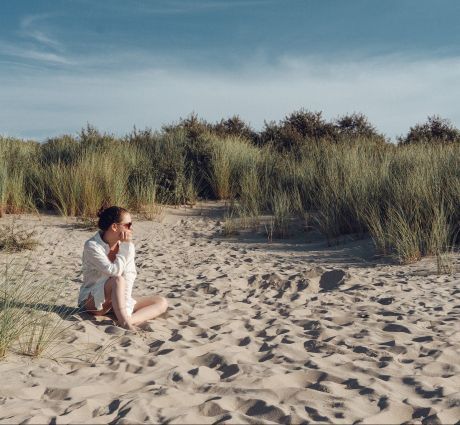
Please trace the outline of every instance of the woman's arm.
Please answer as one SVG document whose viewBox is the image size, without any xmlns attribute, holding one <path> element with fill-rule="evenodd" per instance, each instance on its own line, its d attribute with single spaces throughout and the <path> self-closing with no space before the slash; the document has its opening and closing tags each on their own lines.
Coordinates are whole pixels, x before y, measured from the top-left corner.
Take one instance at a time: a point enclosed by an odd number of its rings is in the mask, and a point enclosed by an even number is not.
<svg viewBox="0 0 460 425">
<path fill-rule="evenodd" d="M 124 243 L 120 244 L 119 251 L 116 255 L 115 261 L 111 262 L 104 251 L 96 243 L 91 241 L 85 244 L 85 259 L 99 271 L 109 276 L 121 276 L 123 273 L 130 258 L 130 254 L 129 245 Z"/>
<path fill-rule="evenodd" d="M 124 275 L 125 279 L 128 284 L 128 285 L 132 286 L 136 278 L 137 274 L 135 263 L 135 251 L 134 244 L 130 243 L 129 246 L 129 256 L 124 271 Z"/>
</svg>

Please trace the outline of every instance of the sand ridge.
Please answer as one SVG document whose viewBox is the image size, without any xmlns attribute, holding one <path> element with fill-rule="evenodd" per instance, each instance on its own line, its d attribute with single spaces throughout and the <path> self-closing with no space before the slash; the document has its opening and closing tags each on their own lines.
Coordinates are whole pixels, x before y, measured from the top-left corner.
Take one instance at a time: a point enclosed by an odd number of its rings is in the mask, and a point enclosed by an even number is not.
<svg viewBox="0 0 460 425">
<path fill-rule="evenodd" d="M 75 352 L 82 346 L 94 350 L 112 343 L 102 360 L 93 366 L 71 358 L 57 361 L 46 359 L 33 360 L 12 355 L 0 364 L 0 422 L 55 423 L 352 423 L 454 423 L 460 419 L 460 325 L 460 274 L 437 276 L 431 259 L 407 267 L 367 261 L 370 245 L 366 240 L 327 249 L 324 242 L 308 244 L 294 240 L 267 243 L 263 236 L 225 238 L 219 235 L 222 225 L 218 217 L 174 210 L 160 223 L 143 221 L 135 223 L 138 275 L 133 296 L 160 293 L 168 298 L 170 309 L 163 317 L 151 322 L 138 335 L 116 328 L 109 316 L 94 321 L 80 315 L 68 334 L 66 346 Z M 61 218 L 47 216 L 38 221 L 34 218 L 23 219 L 25 224 L 36 227 L 46 247 L 40 254 L 40 272 L 45 276 L 67 275 L 65 303 L 73 307 L 79 288 L 80 253 L 84 242 L 93 232 L 76 228 Z"/>
</svg>

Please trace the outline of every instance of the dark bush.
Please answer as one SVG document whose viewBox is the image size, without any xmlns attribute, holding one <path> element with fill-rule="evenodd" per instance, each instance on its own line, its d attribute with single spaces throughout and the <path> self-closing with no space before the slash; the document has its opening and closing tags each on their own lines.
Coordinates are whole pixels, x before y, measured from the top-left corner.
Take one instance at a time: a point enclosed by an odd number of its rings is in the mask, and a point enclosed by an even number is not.
<svg viewBox="0 0 460 425">
<path fill-rule="evenodd" d="M 381 134 L 377 132 L 376 128 L 372 125 L 364 114 L 360 113 L 355 113 L 342 116 L 333 121 L 339 139 L 344 139 L 361 138 L 377 140 L 385 143 L 385 137 Z"/>
<path fill-rule="evenodd" d="M 185 131 L 186 137 L 191 140 L 194 140 L 205 133 L 212 131 L 212 125 L 203 119 L 199 118 L 196 113 L 192 113 L 186 118 L 180 118 L 178 122 L 169 125 L 165 125 L 161 128 L 165 133 L 169 133 L 181 130 Z"/>
<path fill-rule="evenodd" d="M 322 116 L 322 112 L 312 112 L 301 109 L 287 116 L 283 122 L 284 126 L 292 129 L 304 138 L 317 140 L 333 136 L 334 132 L 333 126 L 325 121 Z"/>
<path fill-rule="evenodd" d="M 334 140 L 336 137 L 336 130 L 333 124 L 326 122 L 322 116 L 322 112 L 312 112 L 301 109 L 287 116 L 277 124 L 274 122 L 265 122 L 265 126 L 260 135 L 260 144 L 266 144 L 273 141 L 275 147 L 279 150 L 284 151 L 299 147 L 306 142 L 317 141 L 324 139 Z"/>
<path fill-rule="evenodd" d="M 243 138 L 255 142 L 258 140 L 258 134 L 244 121 L 237 115 L 232 117 L 225 120 L 223 119 L 218 123 L 212 126 L 212 130 L 216 135 L 221 136 L 235 136 Z"/>
<path fill-rule="evenodd" d="M 460 142 L 460 130 L 453 126 L 451 122 L 436 115 L 427 117 L 427 122 L 422 124 L 418 124 L 413 127 L 411 127 L 408 133 L 405 137 L 399 137 L 398 140 L 400 144 L 422 143 L 443 143 Z"/>
</svg>

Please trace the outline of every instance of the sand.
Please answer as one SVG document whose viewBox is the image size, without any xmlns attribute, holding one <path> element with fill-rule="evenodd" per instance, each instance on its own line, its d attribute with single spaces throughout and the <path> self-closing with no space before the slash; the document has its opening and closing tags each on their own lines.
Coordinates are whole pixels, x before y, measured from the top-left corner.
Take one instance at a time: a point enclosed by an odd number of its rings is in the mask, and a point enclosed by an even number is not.
<svg viewBox="0 0 460 425">
<path fill-rule="evenodd" d="M 426 259 L 414 265 L 400 266 L 374 256 L 371 242 L 367 240 L 345 242 L 333 247 L 314 237 L 305 243 L 305 236 L 269 243 L 263 235 L 243 234 L 229 238 L 223 237 L 219 204 L 205 204 L 193 209 L 170 209 L 162 222 L 135 221 L 138 275 L 133 297 L 156 293 L 167 297 L 171 308 L 164 316 L 150 322 L 137 335 L 116 327 L 111 317 L 91 319 L 84 315 L 76 316 L 56 357 L 35 359 L 12 354 L 0 363 L 0 423 L 294 423 L 454 423 L 460 419 L 460 273 L 437 275 L 434 259 Z M 82 245 L 94 232 L 75 227 L 72 220 L 50 216 L 20 218 L 22 225 L 36 228 L 43 245 L 31 254 L 38 263 L 36 271 L 49 280 L 63 279 L 65 283 L 64 305 L 74 307 L 79 288 Z M 95 364 L 82 361 L 96 355 L 103 346 L 106 351 Z"/>
</svg>

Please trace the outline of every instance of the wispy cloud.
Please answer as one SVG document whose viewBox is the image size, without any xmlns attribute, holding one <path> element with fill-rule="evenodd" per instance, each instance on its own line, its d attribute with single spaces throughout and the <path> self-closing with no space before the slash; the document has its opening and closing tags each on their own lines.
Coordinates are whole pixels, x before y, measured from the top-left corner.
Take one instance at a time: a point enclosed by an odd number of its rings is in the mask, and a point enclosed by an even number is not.
<svg viewBox="0 0 460 425">
<path fill-rule="evenodd" d="M 54 64 L 69 65 L 75 62 L 63 55 L 53 52 L 40 49 L 33 46 L 29 46 L 21 44 L 14 44 L 10 43 L 0 42 L 0 54 L 13 57 L 26 59 L 34 61 L 44 62 Z"/>
<path fill-rule="evenodd" d="M 24 37 L 32 40 L 46 47 L 57 51 L 62 52 L 64 49 L 61 43 L 55 38 L 51 36 L 49 32 L 49 28 L 43 25 L 47 19 L 49 19 L 51 15 L 47 14 L 38 14 L 36 15 L 28 15 L 23 17 L 20 22 L 20 34 Z"/>
<path fill-rule="evenodd" d="M 253 7 L 273 2 L 273 0 L 200 0 L 191 2 L 169 0 L 164 2 L 161 6 L 152 7 L 152 5 L 144 5 L 145 9 L 155 13 L 180 13 L 197 12 L 205 10 L 215 10 L 232 8 Z"/>
<path fill-rule="evenodd" d="M 112 11 L 116 9 L 120 11 L 139 13 L 140 12 L 149 14 L 168 15 L 194 13 L 199 13 L 205 11 L 214 11 L 225 10 L 231 8 L 243 8 L 259 6 L 277 1 L 278 0 L 154 0 L 156 1 L 140 0 L 136 1 L 135 5 L 131 3 L 114 1 L 110 2 L 100 2 L 96 4 L 90 0 L 77 0 L 83 3 L 91 4 L 92 7 L 96 6 L 100 8 L 110 9 Z"/>
<path fill-rule="evenodd" d="M 45 22 L 52 16 L 48 14 L 26 15 L 20 21 L 17 33 L 22 38 L 11 41 L 0 41 L 0 55 L 24 59 L 26 60 L 57 65 L 68 65 L 74 63 L 65 53 L 65 49 L 61 42 L 51 35 L 51 31 Z"/>
</svg>

